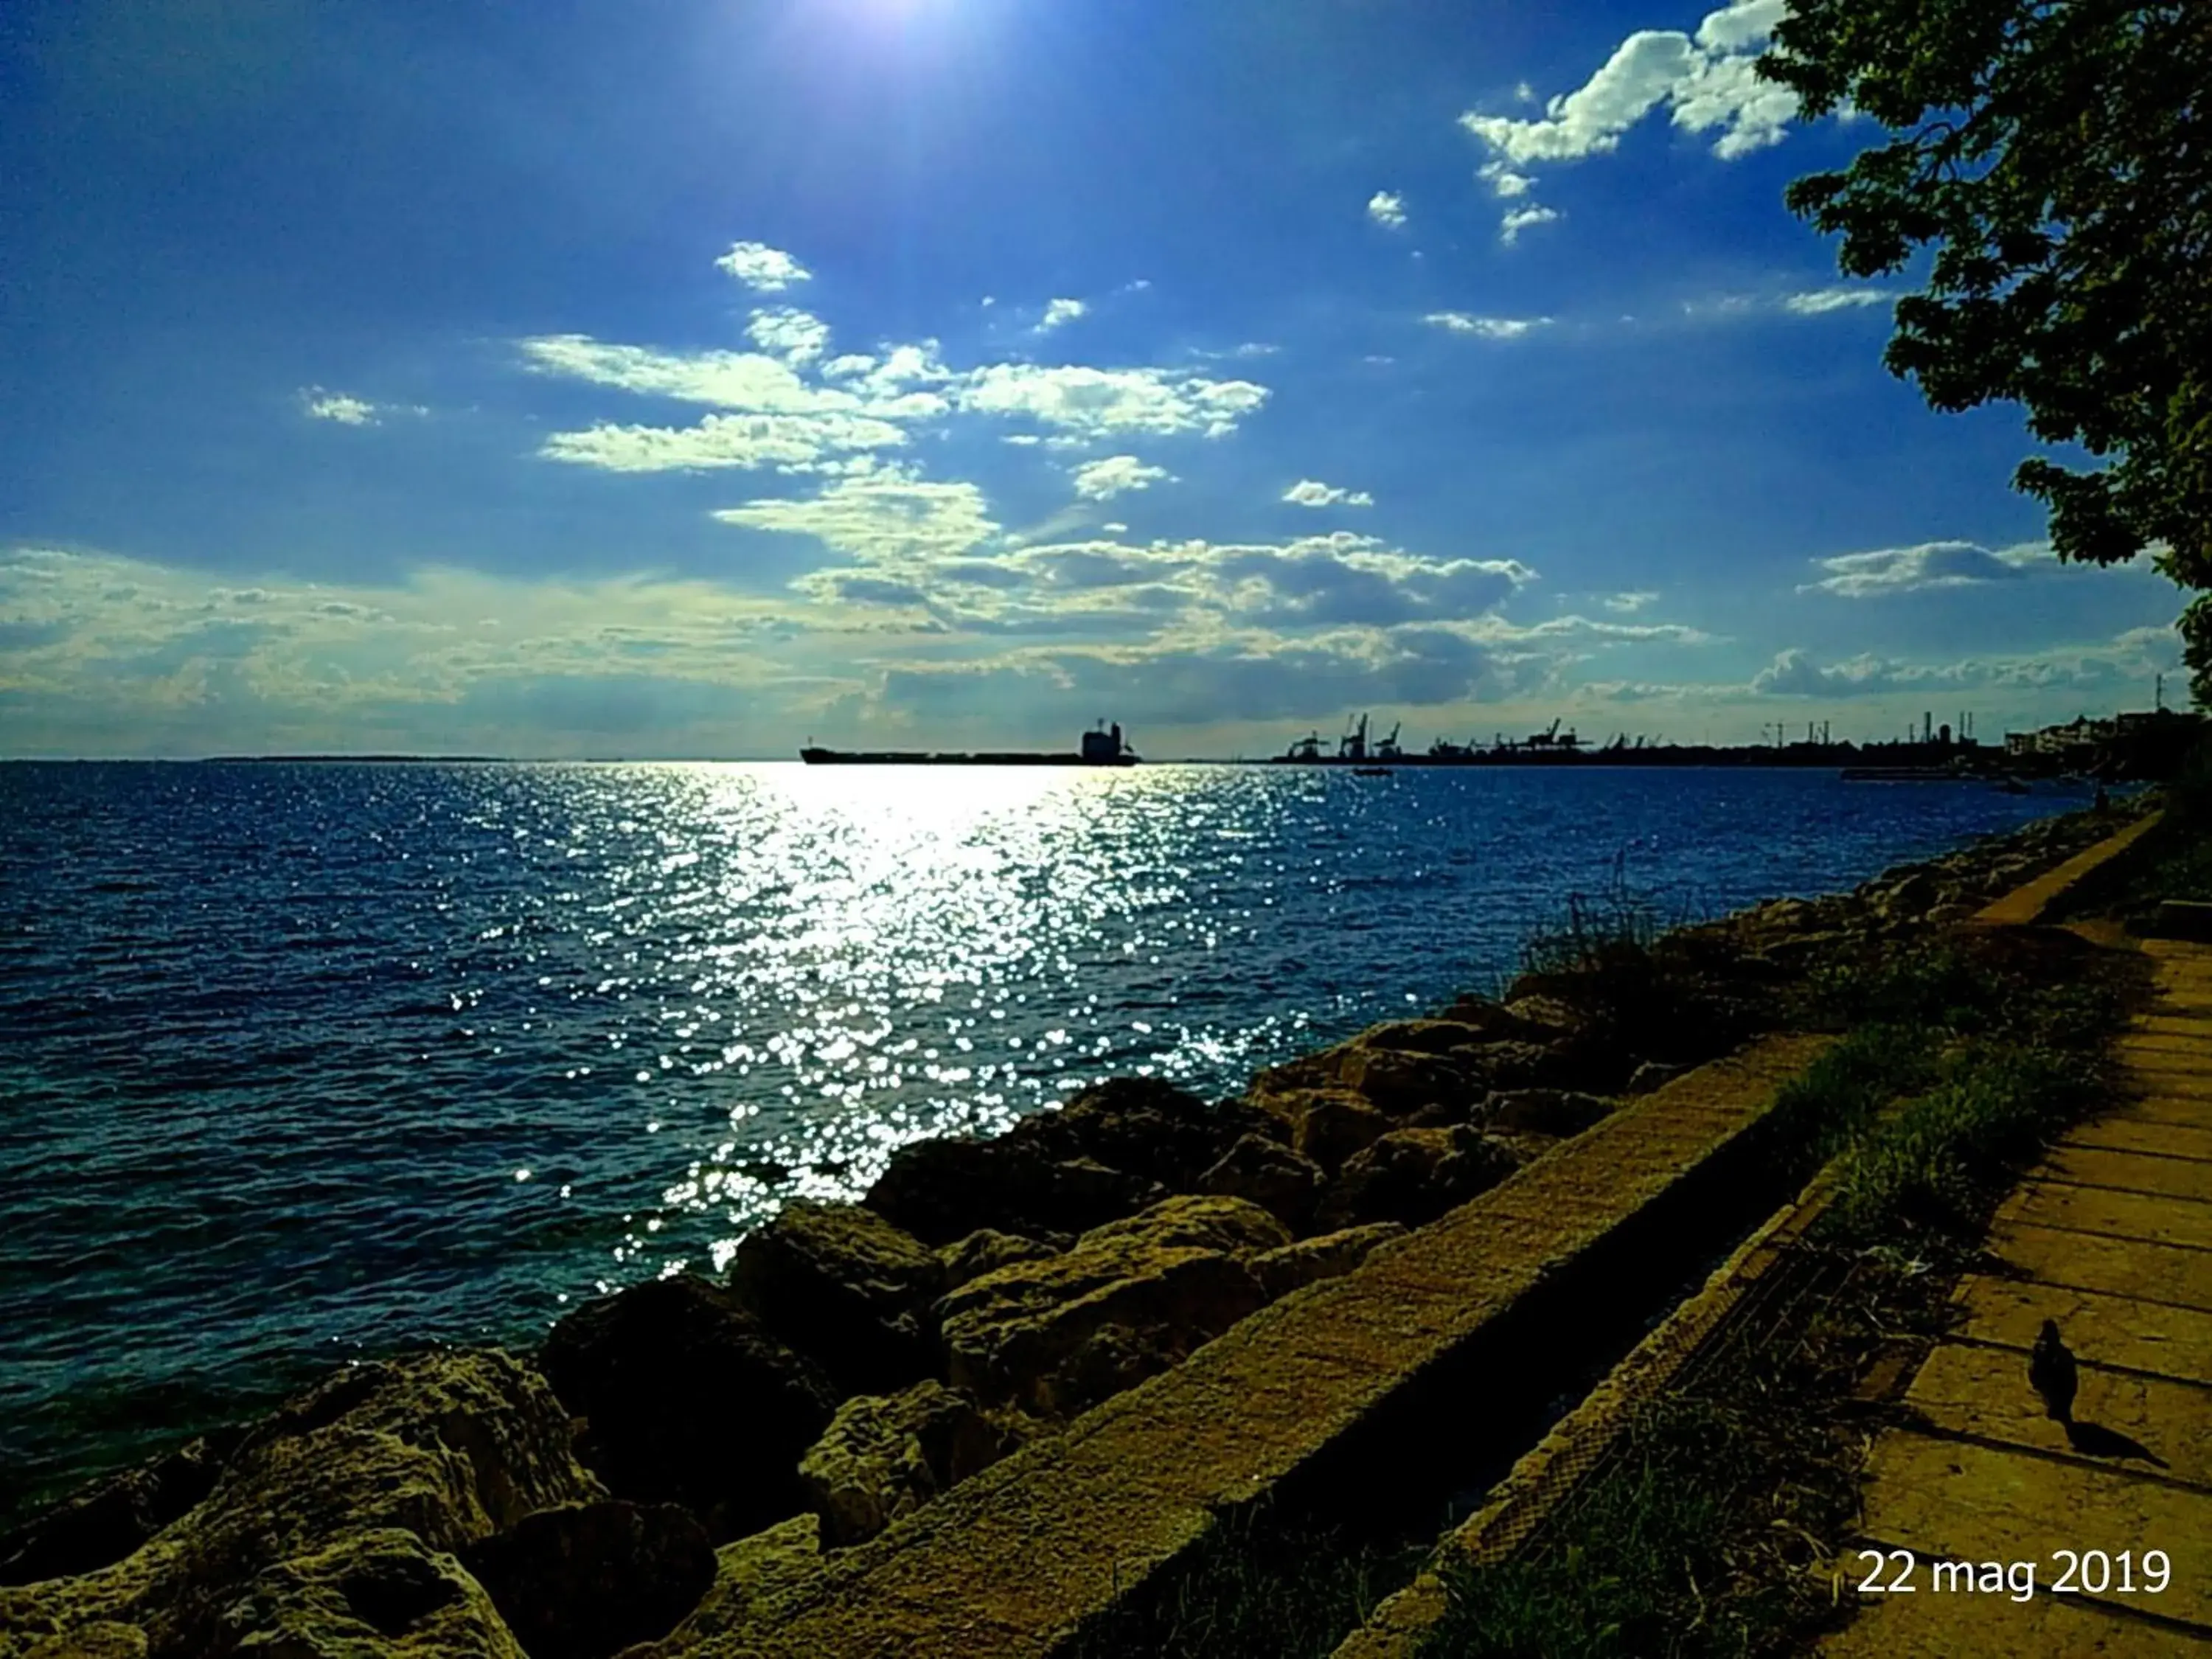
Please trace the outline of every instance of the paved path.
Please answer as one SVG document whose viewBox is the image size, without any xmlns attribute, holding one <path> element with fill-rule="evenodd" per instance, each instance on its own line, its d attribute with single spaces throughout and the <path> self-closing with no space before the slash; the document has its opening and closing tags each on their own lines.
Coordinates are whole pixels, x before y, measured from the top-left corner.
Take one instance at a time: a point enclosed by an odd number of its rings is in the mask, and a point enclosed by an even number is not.
<svg viewBox="0 0 2212 1659">
<path fill-rule="evenodd" d="M 1859 1617 L 1822 1651 L 1831 1656 L 2156 1655 L 2212 1652 L 2212 946 L 2160 941 L 2145 945 L 2155 964 L 2159 999 L 2122 1039 L 2129 1102 L 2069 1133 L 1999 1212 L 1990 1243 L 2009 1273 L 1969 1276 L 1959 1289 L 1961 1320 L 1919 1372 L 1906 1397 L 1924 1426 L 1887 1431 L 1874 1446 L 1865 1503 L 1866 1543 L 1915 1552 L 1914 1594 L 1862 1595 Z M 2028 1353 L 2045 1318 L 2056 1320 L 2081 1365 L 2074 1434 L 2047 1417 L 2026 1377 Z M 2034 1562 L 2034 1595 L 2022 1601 L 1997 1590 L 1937 1589 L 1935 1562 Z M 2102 1593 L 2053 1594 L 2067 1551 L 2103 1551 L 2112 1564 Z M 2154 1549 L 2168 1558 L 2172 1575 L 2162 1594 L 2148 1594 L 2142 1557 Z M 2132 1552 L 2136 1594 L 2119 1589 L 2119 1552 Z M 1846 1553 L 1847 1587 L 1871 1564 Z M 2130 1452 L 2121 1437 L 2161 1460 L 2162 1468 Z M 2103 1574 L 2094 1557 L 2085 1565 L 2093 1586 Z"/>
</svg>

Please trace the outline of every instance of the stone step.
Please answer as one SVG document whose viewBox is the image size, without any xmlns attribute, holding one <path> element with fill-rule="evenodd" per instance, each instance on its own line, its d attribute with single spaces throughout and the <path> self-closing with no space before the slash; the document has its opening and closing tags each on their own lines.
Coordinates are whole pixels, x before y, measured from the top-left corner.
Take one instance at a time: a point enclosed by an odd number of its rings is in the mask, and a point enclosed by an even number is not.
<svg viewBox="0 0 2212 1659">
<path fill-rule="evenodd" d="M 2072 1428 L 2051 1419 L 2027 1378 L 2028 1355 L 2017 1350 L 1947 1342 L 1936 1346 L 1912 1382 L 1905 1401 L 1933 1429 L 2039 1452 L 2094 1467 L 2131 1473 L 2155 1472 L 2160 1478 L 2212 1492 L 2212 1390 L 2184 1382 L 2104 1369 L 2094 1362 L 2104 1352 L 2079 1328 L 2063 1330 L 2064 1340 L 2077 1358 L 2079 1379 Z M 2123 1437 L 2161 1460 L 2166 1467 L 2133 1454 Z"/>
<path fill-rule="evenodd" d="M 2212 1313 L 2212 1253 L 2128 1239 L 2114 1238 L 2013 1221 L 1994 1228 L 1990 1241 L 1990 1250 L 2018 1273 L 2047 1283 Z"/>
<path fill-rule="evenodd" d="M 2059 1285 L 1976 1275 L 1963 1279 L 1954 1299 L 1960 1316 L 1957 1336 L 2014 1349 L 2025 1358 L 2046 1318 L 2057 1322 L 2069 1345 L 2112 1367 L 2126 1368 L 2203 1387 L 2212 1386 L 2212 1314 Z"/>
<path fill-rule="evenodd" d="M 2182 1202 L 2212 1204 L 2212 1163 L 2146 1152 L 2060 1144 L 2052 1149 L 2042 1167 L 2042 1174 L 2056 1181 L 2165 1197 Z"/>
<path fill-rule="evenodd" d="M 2212 1635 L 2129 1616 L 2072 1597 L 2038 1594 L 2023 1602 L 2002 1593 L 1975 1594 L 1969 1597 L 1917 1594 L 1860 1597 L 1851 1624 L 1819 1649 L 1829 1659 L 2022 1659 L 2022 1656 L 2063 1656 L 2064 1659 L 2182 1659 L 2188 1655 L 2212 1655 Z M 1854 1574 L 1863 1574 L 1869 1563 L 1847 1555 L 1845 1563 Z"/>
<path fill-rule="evenodd" d="M 2061 1144 L 2066 1146 L 2144 1153 L 2212 1164 L 2212 1113 L 2207 1113 L 2205 1125 L 2165 1123 L 2115 1114 L 2086 1123 L 2068 1134 Z"/>
<path fill-rule="evenodd" d="M 2028 1181 L 1998 1209 L 1998 1224 L 2014 1221 L 2212 1254 L 2212 1206 L 2141 1193 L 2073 1185 L 2059 1180 L 2036 1178 Z"/>
<path fill-rule="evenodd" d="M 1911 1550 L 1919 1559 L 1917 1595 L 1946 1601 L 1952 1626 L 1966 1626 L 1993 1603 L 1988 1596 L 1942 1595 L 1931 1588 L 1930 1561 L 2033 1561 L 2039 1595 L 2045 1595 L 2067 1565 L 2053 1552 L 2101 1550 L 2108 1555 L 2160 1550 L 2172 1570 L 2164 1592 L 2128 1596 L 2111 1593 L 2102 1598 L 2212 1633 L 2212 1493 L 2181 1488 L 2076 1460 L 1984 1445 L 1909 1431 L 1894 1431 L 1879 1437 L 1869 1462 L 1863 1531 L 1869 1546 Z M 1845 1553 L 1845 1570 L 1863 1565 Z"/>
</svg>

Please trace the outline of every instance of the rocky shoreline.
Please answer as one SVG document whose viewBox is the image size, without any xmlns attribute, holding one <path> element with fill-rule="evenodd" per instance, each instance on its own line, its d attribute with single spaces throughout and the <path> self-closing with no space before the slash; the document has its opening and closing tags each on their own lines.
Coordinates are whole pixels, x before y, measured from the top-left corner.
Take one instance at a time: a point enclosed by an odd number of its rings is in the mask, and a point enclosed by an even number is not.
<svg viewBox="0 0 2212 1659">
<path fill-rule="evenodd" d="M 346 1368 L 252 1425 L 211 1435 L 94 1485 L 0 1539 L 0 1657 L 446 1655 L 580 1659 L 681 1654 L 759 1619 L 829 1551 L 862 1541 L 974 1474 L 1179 1360 L 1270 1302 L 1350 1269 L 1681 1070 L 1816 1016 L 1822 971 L 1927 938 L 2116 829 L 2118 813 L 2079 813 L 2040 822 L 1819 901 L 1781 900 L 1645 941 L 1597 924 L 1553 944 L 1497 1000 L 1471 996 L 1258 1073 L 1243 1097 L 1209 1104 L 1156 1079 L 1109 1079 L 988 1141 L 939 1139 L 904 1147 L 859 1205 L 794 1202 L 744 1242 L 722 1279 L 685 1275 L 633 1286 L 562 1318 L 535 1355 L 444 1350 Z"/>
</svg>

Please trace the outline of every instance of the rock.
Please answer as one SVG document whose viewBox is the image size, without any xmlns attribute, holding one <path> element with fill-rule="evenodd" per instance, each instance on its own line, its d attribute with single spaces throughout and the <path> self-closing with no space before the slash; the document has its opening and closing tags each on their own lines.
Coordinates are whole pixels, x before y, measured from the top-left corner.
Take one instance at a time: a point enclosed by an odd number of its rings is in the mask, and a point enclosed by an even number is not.
<svg viewBox="0 0 2212 1659">
<path fill-rule="evenodd" d="M 1407 1228 L 1395 1222 L 1382 1222 L 1333 1232 L 1280 1247 L 1253 1259 L 1251 1266 L 1269 1300 L 1279 1298 L 1308 1285 L 1350 1273 L 1379 1246 L 1407 1235 Z"/>
<path fill-rule="evenodd" d="M 1470 1013 L 1484 1006 L 1494 1011 L 1491 1015 L 1463 1019 L 1454 1014 L 1443 1018 L 1382 1023 L 1363 1030 L 1346 1046 L 1437 1056 L 1448 1054 L 1455 1048 L 1500 1036 L 1522 1036 L 1517 1019 L 1497 1005 L 1468 1004 Z"/>
<path fill-rule="evenodd" d="M 1234 1254 L 1161 1239 L 1219 1225 L 1220 1215 L 1192 1212 L 1188 1204 L 1233 1205 L 1234 1199 L 1190 1200 L 1164 1220 L 1158 1237 L 1140 1228 L 1100 1230 L 1060 1255 L 1012 1265 L 973 1280 L 944 1297 L 936 1309 L 955 1386 L 988 1406 L 1008 1403 L 1048 1419 L 1071 1416 L 1174 1364 L 1261 1306 L 1265 1299 L 1256 1278 Z M 1282 1237 L 1279 1225 L 1252 1205 L 1238 1209 L 1267 1222 Z"/>
<path fill-rule="evenodd" d="M 1812 905 L 1801 899 L 1786 897 L 1768 902 L 1755 908 L 1749 915 L 1759 930 L 1787 933 L 1802 930 L 1814 925 L 1816 915 Z"/>
<path fill-rule="evenodd" d="M 571 1452 L 571 1419 L 544 1379 L 513 1356 L 489 1352 L 436 1352 L 349 1367 L 283 1405 L 240 1437 L 205 1498 L 124 1560 L 87 1574 L 0 1590 L 0 1632 L 52 1632 L 64 1639 L 101 1625 L 137 1629 L 152 1654 L 410 1655 L 519 1659 L 520 1653 L 477 1583 L 459 1570 L 450 1553 L 540 1509 L 605 1496 Z"/>
<path fill-rule="evenodd" d="M 1471 1028 L 1475 1035 L 1463 1036 L 1450 1046 L 1462 1046 L 1489 1039 L 1527 1036 L 1524 1017 L 1521 1012 L 1492 998 L 1464 994 L 1445 1007 L 1439 1017 L 1441 1020 L 1464 1028 Z"/>
<path fill-rule="evenodd" d="M 799 1472 L 826 1534 L 841 1546 L 860 1542 L 962 1480 L 988 1467 L 1002 1455 L 1005 1444 L 998 1430 L 964 1397 L 932 1379 L 890 1397 L 861 1396 L 843 1402 L 823 1435 L 801 1460 Z"/>
<path fill-rule="evenodd" d="M 933 1368 L 933 1333 L 928 1326 L 928 1306 L 944 1288 L 941 1263 L 931 1249 L 865 1206 L 796 1200 L 740 1243 L 728 1274 L 733 1291 L 772 1334 L 823 1368 L 840 1394 L 891 1390 L 919 1379 Z"/>
<path fill-rule="evenodd" d="M 526 1652 L 477 1581 L 448 1553 L 431 1550 L 418 1535 L 403 1529 L 375 1529 L 351 1534 L 321 1550 L 289 1559 L 260 1572 L 246 1592 L 222 1610 L 222 1635 L 210 1651 L 268 1656 L 269 1659 L 525 1659 Z M 557 1649 L 531 1653 L 526 1659 L 550 1659 Z"/>
<path fill-rule="evenodd" d="M 214 1487 L 226 1457 L 243 1437 L 244 1430 L 229 1430 L 192 1440 L 182 1448 L 104 1479 L 0 1538 L 0 1584 L 14 1584 L 85 1573 L 124 1559 L 204 1498 Z"/>
<path fill-rule="evenodd" d="M 1270 1097 L 1270 1109 L 1285 1114 L 1291 1124 L 1291 1146 L 1297 1152 L 1324 1170 L 1331 1170 L 1392 1128 L 1392 1121 L 1360 1096 L 1343 1089 L 1322 1089 Z"/>
<path fill-rule="evenodd" d="M 1040 1241 L 983 1228 L 937 1250 L 944 1289 L 956 1289 L 981 1274 L 1017 1261 L 1034 1260 L 1056 1253 L 1054 1247 Z"/>
<path fill-rule="evenodd" d="M 1577 1068 L 1573 1059 L 1563 1048 L 1515 1040 L 1502 1040 L 1455 1051 L 1453 1057 L 1473 1080 L 1473 1091 L 1479 1096 L 1483 1090 L 1567 1083 Z"/>
<path fill-rule="evenodd" d="M 729 1544 L 714 1553 L 714 1580 L 697 1607 L 662 1641 L 628 1650 L 619 1659 L 676 1659 L 704 1649 L 719 1655 L 750 1650 L 742 1639 L 744 1631 L 772 1626 L 780 1604 L 800 1592 L 817 1575 L 822 1565 L 819 1517 L 810 1512 Z"/>
<path fill-rule="evenodd" d="M 1579 1033 L 1590 1021 L 1587 1012 L 1559 997 L 1540 994 L 1518 996 L 1504 1006 L 1517 1028 L 1494 1032 L 1493 1036 L 1518 1036 L 1534 1041 L 1554 1041 Z"/>
<path fill-rule="evenodd" d="M 1363 1038 L 1340 1049 L 1338 1068 L 1340 1082 L 1387 1115 L 1396 1118 L 1435 1103 L 1450 1103 L 1480 1092 L 1479 1085 L 1472 1085 L 1462 1062 L 1465 1055 L 1486 1050 L 1473 1045 L 1455 1048 L 1447 1056 L 1392 1048 L 1370 1046 Z"/>
<path fill-rule="evenodd" d="M 243 1517 L 257 1549 L 276 1559 L 297 1544 L 360 1528 L 403 1526 L 435 1549 L 451 1551 L 544 1508 L 606 1495 L 574 1455 L 570 1414 L 538 1373 L 510 1354 L 485 1351 L 441 1351 L 349 1367 L 282 1406 L 243 1437 L 192 1529 L 203 1540 L 234 1515 Z"/>
<path fill-rule="evenodd" d="M 1158 1183 L 1165 1189 L 1188 1191 L 1200 1173 L 1218 1160 L 1237 1139 L 1247 1134 L 1275 1134 L 1275 1121 L 1243 1100 L 1211 1104 L 1158 1079 L 1115 1077 L 1082 1091 L 1057 1109 L 1036 1113 L 1018 1123 L 1006 1139 L 1015 1145 L 1031 1146 L 1050 1160 L 1086 1159 Z"/>
<path fill-rule="evenodd" d="M 1258 1204 L 1230 1195 L 1179 1195 L 1166 1200 L 1134 1216 L 1093 1229 L 1079 1239 L 1076 1248 L 1095 1248 L 1124 1239 L 1165 1249 L 1197 1248 L 1233 1255 L 1252 1255 L 1275 1249 L 1290 1243 L 1290 1232 L 1279 1220 Z"/>
<path fill-rule="evenodd" d="M 1682 1066 L 1656 1061 L 1646 1061 L 1638 1065 L 1631 1075 L 1626 1086 L 1626 1093 L 1638 1095 L 1652 1092 L 1691 1069 Z"/>
<path fill-rule="evenodd" d="M 1316 1206 L 1316 1226 L 1334 1231 L 1387 1220 L 1416 1227 L 1433 1220 L 1509 1176 L 1520 1163 L 1511 1153 L 1470 1129 L 1403 1129 L 1392 1131 L 1347 1160 Z"/>
<path fill-rule="evenodd" d="M 581 1447 L 586 1459 L 617 1496 L 640 1504 L 682 1503 L 694 1510 L 714 1538 L 732 1538 L 787 1516 L 805 1506 L 795 1472 L 798 1458 L 828 1424 L 836 1397 L 821 1371 L 765 1332 L 728 1291 L 693 1275 L 642 1283 L 585 1305 L 554 1326 L 539 1360 L 563 1405 L 588 1421 Z"/>
<path fill-rule="evenodd" d="M 1578 1134 L 1613 1112 L 1613 1103 L 1602 1097 L 1569 1091 L 1552 1089 L 1524 1089 L 1500 1091 L 1490 1097 L 1485 1116 L 1485 1127 L 1510 1131 L 1527 1131 L 1562 1139 Z"/>
<path fill-rule="evenodd" d="M 926 1243 L 942 1246 L 981 1228 L 1027 1235 L 1074 1232 L 1137 1211 L 1166 1195 L 1159 1182 L 1085 1158 L 1053 1159 L 1035 1145 L 1007 1136 L 995 1140 L 936 1138 L 902 1147 L 864 1200 L 866 1206 Z"/>
<path fill-rule="evenodd" d="M 1936 881 L 1923 870 L 1917 870 L 1888 885 L 1875 902 L 1878 912 L 1887 920 L 1914 919 L 1923 915 L 1940 901 L 1942 895 Z"/>
<path fill-rule="evenodd" d="M 78 1628 L 68 1634 L 36 1640 L 23 1654 L 23 1659 L 146 1659 L 150 1650 L 146 1633 L 140 1627 L 106 1620 Z"/>
<path fill-rule="evenodd" d="M 674 1504 L 645 1506 L 611 1500 L 543 1510 L 461 1551 L 459 1559 L 483 1587 L 531 1659 L 605 1659 L 627 1645 L 664 1637 L 699 1603 L 715 1576 L 715 1557 L 704 1528 L 689 1510 Z"/>
<path fill-rule="evenodd" d="M 1279 1141 L 1256 1135 L 1243 1136 L 1217 1163 L 1200 1175 L 1197 1183 L 1200 1191 L 1247 1200 L 1264 1208 L 1293 1230 L 1302 1225 L 1311 1211 L 1322 1172 L 1312 1160 Z"/>
</svg>

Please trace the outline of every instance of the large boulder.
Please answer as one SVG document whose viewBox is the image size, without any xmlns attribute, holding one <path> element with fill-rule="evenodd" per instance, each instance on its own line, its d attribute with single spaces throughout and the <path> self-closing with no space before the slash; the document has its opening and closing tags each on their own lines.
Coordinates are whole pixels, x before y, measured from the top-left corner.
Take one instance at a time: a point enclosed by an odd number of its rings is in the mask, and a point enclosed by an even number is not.
<svg viewBox="0 0 2212 1659">
<path fill-rule="evenodd" d="M 673 1504 L 644 1506 L 611 1500 L 544 1510 L 463 1549 L 459 1559 L 488 1595 L 531 1659 L 605 1659 L 631 1644 L 664 1637 L 699 1603 L 715 1576 L 714 1552 L 702 1527 L 689 1510 Z"/>
<path fill-rule="evenodd" d="M 520 1652 L 478 1585 L 454 1564 L 452 1553 L 543 1508 L 601 1498 L 605 1492 L 572 1455 L 570 1416 L 541 1376 L 514 1357 L 495 1352 L 435 1352 L 349 1367 L 285 1404 L 240 1438 L 205 1498 L 120 1562 L 80 1575 L 0 1590 L 0 1653 L 16 1651 L 7 1638 L 39 1631 L 69 1642 L 94 1626 L 138 1631 L 151 1654 L 456 1655 L 466 1659 L 519 1659 Z"/>
<path fill-rule="evenodd" d="M 932 1379 L 890 1397 L 859 1396 L 843 1402 L 823 1435 L 802 1457 L 799 1472 L 827 1536 L 840 1546 L 860 1542 L 1000 1458 L 1006 1439 L 969 1400 Z"/>
<path fill-rule="evenodd" d="M 1443 1018 L 1388 1022 L 1371 1026 L 1358 1034 L 1345 1047 L 1443 1056 L 1459 1048 L 1502 1037 L 1523 1036 L 1518 1019 L 1499 1006 L 1485 1002 L 1456 1005 Z M 1459 1018 L 1463 1008 L 1470 1018 Z"/>
<path fill-rule="evenodd" d="M 1325 1234 L 1280 1247 L 1254 1258 L 1250 1265 L 1271 1301 L 1316 1282 L 1348 1273 L 1382 1245 L 1407 1236 L 1407 1229 L 1396 1222 L 1381 1222 Z"/>
<path fill-rule="evenodd" d="M 864 1200 L 866 1206 L 926 1243 L 939 1247 L 983 1228 L 1031 1237 L 1071 1234 L 1139 1210 L 1166 1194 L 1158 1182 L 1084 1158 L 1055 1159 L 1030 1140 L 1015 1140 L 1011 1135 L 996 1139 L 932 1139 L 901 1148 Z"/>
<path fill-rule="evenodd" d="M 1238 1099 L 1212 1104 L 1159 1079 L 1124 1077 L 1108 1079 L 1081 1091 L 1057 1109 L 1038 1112 L 1022 1120 L 1006 1136 L 1009 1143 L 1032 1146 L 1051 1160 L 1087 1159 L 1159 1184 L 1169 1190 L 1186 1190 L 1242 1136 L 1277 1133 L 1276 1122 L 1258 1109 Z"/>
<path fill-rule="evenodd" d="M 1456 1050 L 1452 1058 L 1472 1083 L 1472 1091 L 1478 1096 L 1488 1090 L 1569 1081 L 1580 1069 L 1577 1046 L 1566 1042 L 1543 1043 L 1512 1039 L 1504 1039 Z"/>
<path fill-rule="evenodd" d="M 1386 1220 L 1415 1227 L 1425 1224 L 1498 1183 L 1519 1167 L 1520 1158 L 1510 1149 L 1468 1128 L 1395 1129 L 1347 1160 L 1322 1197 L 1316 1212 L 1316 1226 L 1338 1231 Z"/>
<path fill-rule="evenodd" d="M 85 1573 L 124 1559 L 198 1504 L 214 1488 L 226 1458 L 243 1436 L 243 1430 L 227 1430 L 194 1441 L 97 1482 L 0 1537 L 0 1584 L 15 1584 Z"/>
<path fill-rule="evenodd" d="M 1239 1139 L 1214 1164 L 1200 1174 L 1196 1185 L 1202 1193 L 1239 1198 L 1257 1204 L 1292 1230 L 1301 1227 L 1311 1212 L 1322 1172 L 1312 1160 L 1274 1139 L 1249 1134 Z"/>
<path fill-rule="evenodd" d="M 724 1546 L 714 1553 L 715 1577 L 702 1600 L 673 1632 L 657 1643 L 632 1649 L 621 1659 L 676 1659 L 699 1652 L 718 1656 L 752 1651 L 744 1633 L 773 1627 L 781 1606 L 802 1592 L 818 1574 L 823 1564 L 819 1516 L 810 1512 Z"/>
<path fill-rule="evenodd" d="M 222 1609 L 210 1647 L 157 1650 L 267 1655 L 272 1659 L 551 1659 L 560 1650 L 524 1649 L 484 1589 L 450 1553 L 434 1550 L 412 1531 L 381 1528 L 349 1534 L 326 1547 L 285 1559 L 260 1572 Z"/>
<path fill-rule="evenodd" d="M 587 1420 L 580 1450 L 615 1495 L 641 1504 L 681 1503 L 694 1510 L 717 1539 L 733 1538 L 788 1516 L 805 1506 L 796 1474 L 797 1459 L 828 1425 L 836 1395 L 821 1371 L 765 1331 L 730 1291 L 694 1275 L 645 1282 L 585 1305 L 554 1326 L 538 1360 L 563 1405 Z"/>
<path fill-rule="evenodd" d="M 1482 1093 L 1482 1083 L 1470 1079 L 1462 1056 L 1486 1050 L 1466 1044 L 1442 1054 L 1429 1051 L 1376 1045 L 1369 1035 L 1338 1050 L 1337 1074 L 1342 1085 L 1389 1116 L 1399 1118 L 1430 1105 L 1462 1100 Z M 1438 1022 L 1427 1022 L 1431 1036 Z M 1502 1039 L 1499 1046 L 1521 1046 Z M 1397 1028 L 1380 1028 L 1387 1035 Z"/>
<path fill-rule="evenodd" d="M 1083 1235 L 1075 1248 L 1097 1248 L 1115 1241 L 1130 1240 L 1160 1248 L 1200 1248 L 1234 1255 L 1253 1255 L 1281 1247 L 1291 1240 L 1288 1229 L 1262 1206 L 1232 1195 L 1188 1194 L 1169 1198 L 1135 1216 L 1104 1224 Z"/>
<path fill-rule="evenodd" d="M 933 1369 L 933 1334 L 928 1324 L 928 1307 L 944 1287 L 942 1265 L 930 1248 L 864 1206 L 795 1200 L 739 1243 L 729 1273 L 732 1287 L 771 1334 L 822 1367 L 840 1394 L 896 1389 Z"/>
<path fill-rule="evenodd" d="M 971 1281 L 942 1299 L 937 1310 L 954 1385 L 988 1405 L 1012 1404 L 1045 1419 L 1070 1417 L 1178 1361 L 1263 1304 L 1266 1294 L 1240 1255 L 1181 1239 L 1208 1237 L 1218 1243 L 1287 1236 L 1266 1212 L 1230 1199 L 1206 1199 L 1164 1204 L 1156 1230 L 1139 1223 L 1088 1234 L 1070 1250 L 1050 1258 L 1012 1265 Z M 1192 1207 L 1238 1205 L 1235 1212 Z"/>
<path fill-rule="evenodd" d="M 1391 1119 L 1358 1094 L 1339 1087 L 1281 1092 L 1267 1097 L 1268 1108 L 1290 1125 L 1292 1150 L 1325 1171 L 1333 1170 L 1394 1127 Z"/>
<path fill-rule="evenodd" d="M 1052 1246 L 1038 1240 L 982 1228 L 938 1249 L 935 1253 L 939 1265 L 942 1285 L 946 1291 L 956 1289 L 977 1277 L 1015 1262 L 1034 1260 L 1057 1253 Z"/>
</svg>

